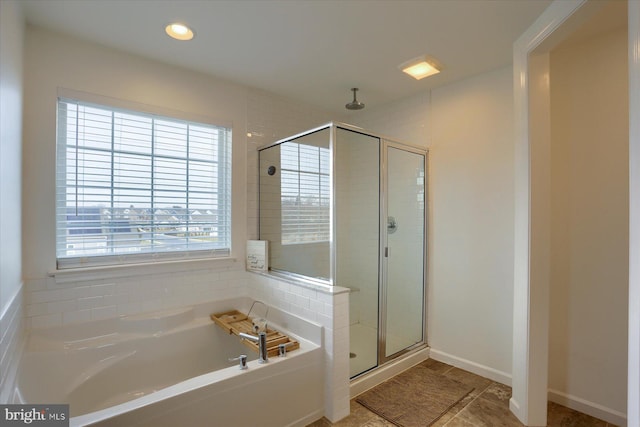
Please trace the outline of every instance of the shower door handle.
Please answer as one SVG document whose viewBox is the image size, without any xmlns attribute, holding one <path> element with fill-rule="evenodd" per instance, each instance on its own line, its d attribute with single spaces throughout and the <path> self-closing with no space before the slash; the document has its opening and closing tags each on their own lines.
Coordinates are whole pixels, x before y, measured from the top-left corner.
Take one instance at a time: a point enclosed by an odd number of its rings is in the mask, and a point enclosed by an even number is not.
<svg viewBox="0 0 640 427">
<path fill-rule="evenodd" d="M 387 220 L 387 225 L 388 233 L 391 234 L 392 234 L 397 230 L 398 226 L 395 217 L 391 216 L 389 216 Z"/>
</svg>

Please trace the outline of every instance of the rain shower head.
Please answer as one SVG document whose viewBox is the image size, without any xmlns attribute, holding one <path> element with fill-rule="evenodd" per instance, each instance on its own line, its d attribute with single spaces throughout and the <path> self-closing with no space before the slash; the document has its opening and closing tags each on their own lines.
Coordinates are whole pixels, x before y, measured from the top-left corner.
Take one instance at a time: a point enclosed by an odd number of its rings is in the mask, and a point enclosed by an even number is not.
<svg viewBox="0 0 640 427">
<path fill-rule="evenodd" d="M 356 92 L 360 89 L 356 88 L 352 88 L 353 94 L 353 101 L 345 105 L 345 108 L 351 110 L 360 110 L 364 108 L 365 104 L 361 102 L 359 102 L 356 98 Z"/>
</svg>

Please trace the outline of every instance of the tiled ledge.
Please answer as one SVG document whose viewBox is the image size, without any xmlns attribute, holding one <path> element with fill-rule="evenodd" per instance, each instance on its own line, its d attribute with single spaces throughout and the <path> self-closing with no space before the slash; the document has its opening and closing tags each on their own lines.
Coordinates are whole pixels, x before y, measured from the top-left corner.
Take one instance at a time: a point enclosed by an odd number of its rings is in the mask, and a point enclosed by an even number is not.
<svg viewBox="0 0 640 427">
<path fill-rule="evenodd" d="M 292 276 L 283 273 L 271 272 L 271 271 L 267 273 L 255 271 L 247 271 L 250 273 L 296 285 L 305 288 L 330 295 L 334 295 L 351 292 L 351 289 L 345 287 L 335 286 L 308 279 L 302 277 Z"/>
</svg>

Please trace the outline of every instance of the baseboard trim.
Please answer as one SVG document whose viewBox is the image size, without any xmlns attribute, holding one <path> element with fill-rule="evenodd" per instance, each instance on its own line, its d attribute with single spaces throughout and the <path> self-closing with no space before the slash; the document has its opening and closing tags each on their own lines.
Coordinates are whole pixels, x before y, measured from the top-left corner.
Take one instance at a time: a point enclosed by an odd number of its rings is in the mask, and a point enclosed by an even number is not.
<svg viewBox="0 0 640 427">
<path fill-rule="evenodd" d="M 520 405 L 518 401 L 513 397 L 511 397 L 509 401 L 509 409 L 521 422 L 524 417 L 522 415 Z"/>
<path fill-rule="evenodd" d="M 626 414 L 620 412 L 604 406 L 557 390 L 549 389 L 548 392 L 548 400 L 586 414 L 600 419 L 620 427 L 627 427 L 627 421 Z"/>
<path fill-rule="evenodd" d="M 511 386 L 512 377 L 509 373 L 503 372 L 493 368 L 465 359 L 432 348 L 430 352 L 430 357 L 435 360 L 446 363 L 484 377 L 505 385 Z"/>
</svg>

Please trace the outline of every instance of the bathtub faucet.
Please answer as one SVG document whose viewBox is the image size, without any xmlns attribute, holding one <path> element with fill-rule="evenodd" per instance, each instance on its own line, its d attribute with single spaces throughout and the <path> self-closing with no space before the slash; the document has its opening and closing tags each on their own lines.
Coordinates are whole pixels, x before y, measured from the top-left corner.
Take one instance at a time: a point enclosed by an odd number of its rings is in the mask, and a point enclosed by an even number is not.
<svg viewBox="0 0 640 427">
<path fill-rule="evenodd" d="M 257 337 L 252 335 L 240 332 L 239 335 L 242 338 L 250 340 L 258 343 L 259 351 L 259 363 L 263 364 L 268 362 L 268 354 L 267 347 L 266 332 L 260 332 Z"/>
</svg>

